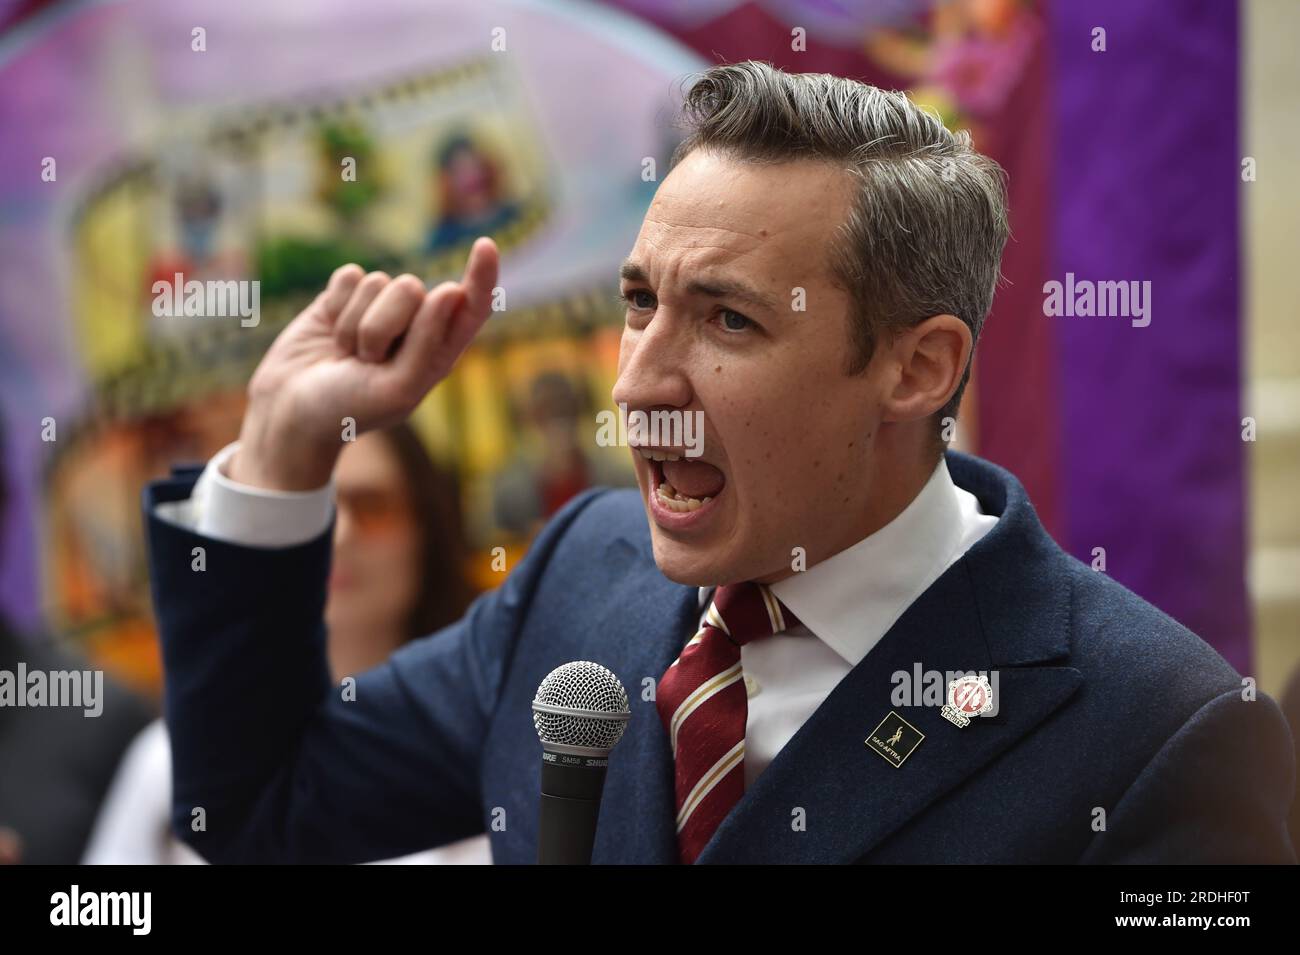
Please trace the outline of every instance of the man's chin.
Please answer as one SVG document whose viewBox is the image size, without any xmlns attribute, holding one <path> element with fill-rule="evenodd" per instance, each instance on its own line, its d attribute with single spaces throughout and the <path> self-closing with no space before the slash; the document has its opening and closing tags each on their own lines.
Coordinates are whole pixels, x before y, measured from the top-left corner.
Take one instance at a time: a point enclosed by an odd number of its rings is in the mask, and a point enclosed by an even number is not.
<svg viewBox="0 0 1300 955">
<path fill-rule="evenodd" d="M 655 562 L 662 574 L 671 581 L 685 586 L 708 587 L 727 582 L 731 579 L 726 558 L 705 548 L 692 547 L 666 538 L 652 530 L 652 546 Z"/>
</svg>

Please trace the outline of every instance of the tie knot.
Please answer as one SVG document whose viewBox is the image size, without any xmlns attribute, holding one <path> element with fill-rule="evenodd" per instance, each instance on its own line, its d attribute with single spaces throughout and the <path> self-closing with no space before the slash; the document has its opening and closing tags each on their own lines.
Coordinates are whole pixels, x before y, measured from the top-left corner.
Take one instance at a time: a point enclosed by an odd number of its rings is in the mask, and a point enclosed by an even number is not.
<svg viewBox="0 0 1300 955">
<path fill-rule="evenodd" d="M 749 581 L 720 587 L 715 592 L 707 621 L 720 629 L 737 645 L 743 645 L 754 639 L 779 633 L 798 625 L 799 621 L 791 611 L 780 602 L 766 585 Z"/>
</svg>

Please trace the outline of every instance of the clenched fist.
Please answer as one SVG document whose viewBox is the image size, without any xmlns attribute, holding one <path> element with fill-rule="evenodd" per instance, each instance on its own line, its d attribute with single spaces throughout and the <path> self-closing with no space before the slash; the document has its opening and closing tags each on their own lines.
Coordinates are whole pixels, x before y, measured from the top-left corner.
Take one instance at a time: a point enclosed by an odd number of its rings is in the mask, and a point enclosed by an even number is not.
<svg viewBox="0 0 1300 955">
<path fill-rule="evenodd" d="M 404 419 L 450 370 L 490 313 L 491 296 L 498 277 L 498 252 L 492 240 L 482 237 L 473 245 L 462 281 L 443 283 L 426 293 L 422 282 L 412 274 L 393 278 L 378 272 L 367 274 L 357 265 L 342 266 L 333 274 L 326 289 L 280 333 L 260 363 L 249 384 L 249 406 L 241 427 L 240 448 L 229 464 L 229 477 L 241 483 L 275 490 L 306 490 L 326 484 L 342 447 L 343 418 L 355 419 L 357 433 L 385 427 Z"/>
</svg>

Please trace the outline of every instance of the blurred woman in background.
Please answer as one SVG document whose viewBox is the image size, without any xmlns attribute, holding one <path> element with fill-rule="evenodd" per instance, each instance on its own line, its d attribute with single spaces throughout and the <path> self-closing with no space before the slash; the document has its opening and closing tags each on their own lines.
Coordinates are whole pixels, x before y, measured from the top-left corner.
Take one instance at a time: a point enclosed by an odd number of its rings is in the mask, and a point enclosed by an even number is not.
<svg viewBox="0 0 1300 955">
<path fill-rule="evenodd" d="M 326 613 L 328 660 L 335 683 L 378 665 L 403 643 L 432 633 L 462 616 L 474 594 L 463 571 L 466 554 L 456 480 L 431 462 L 418 435 L 405 423 L 386 430 L 364 434 L 342 451 L 335 473 L 336 509 L 333 552 Z M 200 857 L 171 834 L 171 753 L 165 725 L 160 719 L 142 731 L 128 750 L 103 805 L 83 862 L 90 864 L 156 864 L 203 862 Z M 491 863 L 487 835 L 482 835 L 392 861 L 406 863 Z"/>
<path fill-rule="evenodd" d="M 464 573 L 466 555 L 457 483 L 451 475 L 432 464 L 420 439 L 407 424 L 364 435 L 342 452 L 335 473 L 337 509 L 334 546 L 325 619 L 329 633 L 328 656 L 336 681 L 374 666 L 407 641 L 432 633 L 461 618 L 473 595 Z"/>
</svg>

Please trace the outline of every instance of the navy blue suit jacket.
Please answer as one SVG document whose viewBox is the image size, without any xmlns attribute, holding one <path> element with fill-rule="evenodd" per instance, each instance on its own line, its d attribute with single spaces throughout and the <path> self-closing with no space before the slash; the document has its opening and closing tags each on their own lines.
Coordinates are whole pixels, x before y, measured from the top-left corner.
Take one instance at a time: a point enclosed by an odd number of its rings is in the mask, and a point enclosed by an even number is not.
<svg viewBox="0 0 1300 955">
<path fill-rule="evenodd" d="M 1201 639 L 1115 582 L 1064 554 L 1043 530 L 1021 486 L 1010 474 L 982 460 L 949 453 L 950 473 L 999 523 L 921 596 L 836 688 L 748 790 L 699 857 L 701 863 L 795 862 L 820 863 L 1294 862 L 1284 820 L 1295 786 L 1290 732 L 1272 699 L 1243 700 L 1242 678 Z M 165 656 L 167 720 L 174 748 L 174 823 L 177 833 L 210 861 L 349 862 L 394 857 L 488 831 L 498 864 L 535 861 L 541 760 L 529 704 L 547 672 L 571 660 L 594 660 L 612 669 L 629 689 L 633 713 L 625 736 L 612 754 L 594 852 L 595 863 L 676 862 L 672 763 L 665 731 L 642 687 L 661 676 L 697 626 L 698 590 L 668 581 L 654 565 L 644 507 L 635 491 L 595 490 L 579 496 L 551 521 L 500 588 L 479 598 L 461 621 L 395 652 L 387 663 L 357 677 L 353 701 L 328 679 L 322 622 L 331 535 L 285 550 L 234 546 L 198 536 L 152 516 L 155 503 L 188 497 L 197 472 L 189 470 L 145 491 L 152 585 Z M 896 705 L 894 673 L 920 670 L 999 672 L 999 711 L 959 730 L 932 705 Z M 897 711 L 926 737 L 899 769 L 864 745 L 866 737 L 890 711 Z M 192 570 L 194 547 L 204 547 L 206 570 Z"/>
</svg>

